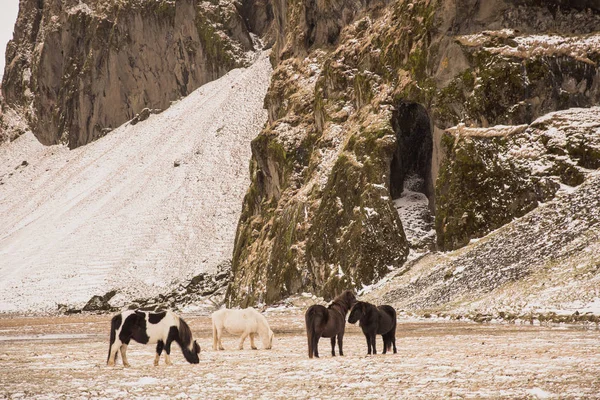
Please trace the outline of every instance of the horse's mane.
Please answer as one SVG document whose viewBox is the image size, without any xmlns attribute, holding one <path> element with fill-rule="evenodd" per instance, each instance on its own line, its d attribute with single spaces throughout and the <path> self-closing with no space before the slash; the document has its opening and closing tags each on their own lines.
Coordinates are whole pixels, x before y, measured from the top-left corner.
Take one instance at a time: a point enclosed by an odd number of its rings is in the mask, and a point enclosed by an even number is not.
<svg viewBox="0 0 600 400">
<path fill-rule="evenodd" d="M 345 291 L 334 299 L 331 303 L 327 308 L 332 309 L 336 304 L 339 308 L 340 307 L 346 311 L 350 309 L 352 305 L 347 302 L 346 299 L 348 291 Z"/>
<path fill-rule="evenodd" d="M 187 346 L 191 343 L 192 339 L 192 333 L 190 328 L 186 322 L 181 318 L 179 318 L 179 339 L 181 342 L 180 344 L 183 348 L 183 346 Z"/>
</svg>

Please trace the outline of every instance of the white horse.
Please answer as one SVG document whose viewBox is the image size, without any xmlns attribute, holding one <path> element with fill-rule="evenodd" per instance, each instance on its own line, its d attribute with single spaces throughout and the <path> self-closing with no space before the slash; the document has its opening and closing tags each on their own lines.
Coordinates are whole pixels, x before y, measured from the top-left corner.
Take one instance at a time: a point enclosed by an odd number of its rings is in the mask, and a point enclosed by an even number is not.
<svg viewBox="0 0 600 400">
<path fill-rule="evenodd" d="M 212 313 L 213 340 L 213 350 L 224 350 L 221 340 L 222 336 L 224 330 L 231 334 L 240 335 L 239 349 L 242 350 L 246 337 L 250 336 L 251 349 L 256 349 L 254 342 L 256 335 L 259 335 L 265 349 L 271 349 L 274 335 L 265 317 L 252 307 L 245 309 L 222 309 Z"/>
</svg>

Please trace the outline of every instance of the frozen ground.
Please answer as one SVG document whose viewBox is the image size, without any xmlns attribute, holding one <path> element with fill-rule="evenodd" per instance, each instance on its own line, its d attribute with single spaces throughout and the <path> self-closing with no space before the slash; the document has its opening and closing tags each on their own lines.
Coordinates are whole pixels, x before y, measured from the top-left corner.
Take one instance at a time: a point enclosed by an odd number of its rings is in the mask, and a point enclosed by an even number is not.
<svg viewBox="0 0 600 400">
<path fill-rule="evenodd" d="M 174 286 L 175 282 L 189 278 L 201 272 L 211 272 L 220 261 L 230 258 L 243 197 L 249 184 L 248 167 L 251 152 L 250 141 L 258 134 L 266 119 L 263 101 L 270 79 L 271 67 L 265 51 L 251 67 L 231 71 L 225 76 L 200 88 L 165 111 L 133 126 L 126 124 L 93 143 L 74 150 L 61 146 L 42 147 L 30 132 L 0 148 L 0 312 L 55 311 L 58 303 L 81 306 L 94 295 L 103 295 L 114 288 L 124 290 L 114 300 L 118 306 L 137 296 L 153 296 Z"/>
<path fill-rule="evenodd" d="M 75 398 L 111 399 L 116 398 L 199 398 L 269 398 L 341 398 L 365 399 L 372 398 L 490 398 L 533 399 L 537 398 L 588 399 L 600 398 L 600 332 L 596 330 L 553 328 L 525 325 L 471 324 L 443 322 L 400 321 L 397 333 L 398 354 L 367 356 L 364 338 L 357 327 L 348 325 L 343 348 L 347 356 L 331 358 L 327 339 L 320 341 L 321 358 L 310 360 L 307 356 L 302 311 L 283 310 L 266 314 L 276 335 L 273 350 L 232 350 L 236 339 L 228 336 L 224 341 L 227 351 L 212 352 L 209 317 L 185 315 L 202 348 L 200 365 L 187 364 L 178 349 L 174 349 L 174 366 L 153 367 L 153 347 L 132 344 L 128 353 L 131 369 L 105 367 L 108 342 L 108 316 L 78 316 L 51 318 L 16 318 L 0 317 L 0 398 L 70 399 Z M 17 335 L 29 340 L 14 340 Z"/>
</svg>

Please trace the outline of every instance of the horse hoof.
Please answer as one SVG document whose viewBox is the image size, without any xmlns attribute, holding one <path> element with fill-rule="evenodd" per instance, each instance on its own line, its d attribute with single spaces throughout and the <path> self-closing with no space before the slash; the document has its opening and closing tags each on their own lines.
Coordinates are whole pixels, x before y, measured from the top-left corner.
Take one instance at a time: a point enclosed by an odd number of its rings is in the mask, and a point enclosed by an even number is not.
<svg viewBox="0 0 600 400">
<path fill-rule="evenodd" d="M 116 366 L 115 365 L 115 363 L 113 362 L 109 362 L 108 361 L 107 366 L 112 367 Z"/>
<path fill-rule="evenodd" d="M 128 364 L 124 364 L 124 367 L 129 368 L 130 366 L 130 364 L 126 363 Z"/>
<path fill-rule="evenodd" d="M 251 347 L 252 350 L 257 350 L 257 347 Z"/>
</svg>

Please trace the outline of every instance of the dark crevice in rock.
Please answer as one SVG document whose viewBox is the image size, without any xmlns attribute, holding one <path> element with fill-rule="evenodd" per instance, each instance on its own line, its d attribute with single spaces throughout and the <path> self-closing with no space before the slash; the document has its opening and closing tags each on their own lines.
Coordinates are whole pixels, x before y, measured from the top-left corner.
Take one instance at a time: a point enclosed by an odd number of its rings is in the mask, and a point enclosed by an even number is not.
<svg viewBox="0 0 600 400">
<path fill-rule="evenodd" d="M 235 5 L 243 19 L 248 31 L 263 38 L 267 35 L 274 19 L 273 7 L 270 0 L 245 0 L 240 4 Z"/>
<path fill-rule="evenodd" d="M 432 203 L 434 194 L 431 172 L 431 166 L 433 146 L 431 123 L 428 113 L 422 105 L 415 103 L 402 103 L 396 107 L 392 121 L 392 125 L 397 137 L 397 147 L 390 166 L 390 191 L 393 200 L 400 197 L 403 191 L 406 178 L 410 176 L 417 176 L 423 181 L 420 186 L 412 189 L 425 194 Z"/>
</svg>

